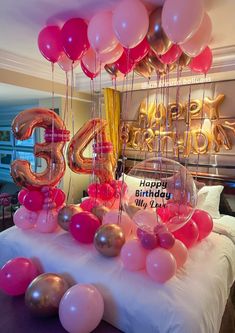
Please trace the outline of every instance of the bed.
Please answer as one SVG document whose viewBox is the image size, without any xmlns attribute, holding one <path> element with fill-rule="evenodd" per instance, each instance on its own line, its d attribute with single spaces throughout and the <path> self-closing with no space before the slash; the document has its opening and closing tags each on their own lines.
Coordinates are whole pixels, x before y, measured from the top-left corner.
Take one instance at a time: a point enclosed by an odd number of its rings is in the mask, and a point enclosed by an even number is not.
<svg viewBox="0 0 235 333">
<path fill-rule="evenodd" d="M 67 233 L 61 230 L 51 234 L 39 234 L 32 230 L 26 231 L 21 230 L 16 227 L 9 228 L 0 234 L 0 265 L 4 264 L 7 260 L 19 256 L 31 257 L 38 261 L 43 271 L 63 273 L 73 282 L 87 282 L 95 284 L 102 294 L 105 301 L 105 309 L 104 320 L 123 331 L 130 333 L 202 333 L 233 332 L 232 309 L 230 305 L 230 315 L 226 315 L 221 326 L 222 317 L 229 298 L 231 288 L 235 279 L 235 218 L 227 215 L 215 220 L 215 231 L 205 240 L 190 250 L 189 259 L 183 268 L 169 281 L 165 285 L 160 285 L 154 282 L 143 272 L 129 272 L 124 269 L 119 258 L 112 259 L 101 257 L 91 245 L 80 245 Z"/>
</svg>

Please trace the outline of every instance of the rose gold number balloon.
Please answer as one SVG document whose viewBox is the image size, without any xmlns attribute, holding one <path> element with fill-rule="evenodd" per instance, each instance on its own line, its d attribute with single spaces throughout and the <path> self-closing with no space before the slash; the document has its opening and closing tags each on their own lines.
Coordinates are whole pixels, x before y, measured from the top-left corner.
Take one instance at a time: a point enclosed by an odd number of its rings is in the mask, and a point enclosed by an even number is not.
<svg viewBox="0 0 235 333">
<path fill-rule="evenodd" d="M 69 145 L 68 150 L 68 164 L 71 170 L 77 173 L 90 174 L 94 173 L 99 179 L 101 183 L 111 181 L 113 178 L 112 150 L 108 148 L 108 144 L 111 144 L 107 140 L 107 134 L 105 130 L 107 123 L 104 119 L 95 118 L 85 123 L 75 135 L 72 139 Z M 92 158 L 86 158 L 82 155 L 84 151 L 93 138 L 96 140 L 99 136 L 101 143 L 97 151 L 97 155 L 95 161 L 93 162 Z M 95 144 L 95 145 L 97 149 L 97 144 Z"/>
<path fill-rule="evenodd" d="M 46 129 L 46 134 L 45 136 L 46 142 L 42 143 L 36 143 L 34 149 L 35 156 L 46 159 L 47 164 L 46 169 L 40 173 L 33 172 L 30 165 L 29 161 L 25 160 L 14 160 L 11 166 L 11 174 L 16 184 L 28 188 L 40 188 L 43 186 L 55 186 L 60 180 L 64 174 L 66 165 L 63 154 L 63 150 L 65 143 L 68 139 L 69 132 L 65 130 L 65 125 L 59 116 L 54 112 L 48 109 L 38 108 L 35 108 L 26 110 L 17 115 L 13 121 L 12 125 L 12 129 L 17 140 L 25 140 L 29 138 L 35 128 L 40 127 Z"/>
</svg>

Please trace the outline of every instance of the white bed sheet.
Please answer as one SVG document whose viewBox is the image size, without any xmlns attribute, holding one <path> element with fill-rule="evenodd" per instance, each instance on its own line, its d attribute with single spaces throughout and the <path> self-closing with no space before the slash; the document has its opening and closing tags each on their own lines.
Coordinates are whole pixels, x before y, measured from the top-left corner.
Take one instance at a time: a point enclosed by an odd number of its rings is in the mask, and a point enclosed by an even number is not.
<svg viewBox="0 0 235 333">
<path fill-rule="evenodd" d="M 62 231 L 52 234 L 41 234 L 34 231 L 23 231 L 17 228 L 13 227 L 0 234 L 0 264 L 2 265 L 8 260 L 14 257 L 21 256 L 37 258 L 40 262 L 45 272 L 52 272 L 65 273 L 77 282 L 94 283 L 102 294 L 105 301 L 105 312 L 104 319 L 121 330 L 128 333 L 215 333 L 219 332 L 222 317 L 232 284 L 235 278 L 235 247 L 232 241 L 227 236 L 216 233 L 212 233 L 208 238 L 190 250 L 189 258 L 184 268 L 178 271 L 176 276 L 163 285 L 156 284 L 143 272 L 129 272 L 124 269 L 119 258 L 105 258 L 98 254 L 92 245 L 80 246 L 69 234 Z M 235 218 L 225 217 L 215 221 L 226 229 L 226 222 L 235 232 Z"/>
</svg>

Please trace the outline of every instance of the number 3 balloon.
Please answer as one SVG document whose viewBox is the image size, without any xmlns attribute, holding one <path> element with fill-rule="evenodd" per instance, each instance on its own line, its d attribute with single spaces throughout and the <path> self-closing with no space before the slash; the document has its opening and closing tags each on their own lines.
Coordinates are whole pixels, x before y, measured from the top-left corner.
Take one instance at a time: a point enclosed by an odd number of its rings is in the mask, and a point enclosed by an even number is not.
<svg viewBox="0 0 235 333">
<path fill-rule="evenodd" d="M 69 131 L 66 130 L 63 122 L 59 116 L 54 112 L 48 109 L 38 108 L 35 108 L 26 110 L 17 115 L 13 121 L 12 125 L 12 129 L 17 140 L 26 140 L 31 136 L 34 129 L 38 127 L 41 127 L 45 129 L 45 143 L 36 143 L 34 149 L 35 156 L 46 160 L 47 165 L 45 170 L 40 173 L 33 172 L 30 165 L 29 161 L 25 160 L 14 160 L 11 166 L 11 174 L 16 184 L 29 189 L 36 189 L 45 186 L 55 186 L 64 175 L 66 165 L 63 153 L 64 144 L 69 140 Z"/>
</svg>

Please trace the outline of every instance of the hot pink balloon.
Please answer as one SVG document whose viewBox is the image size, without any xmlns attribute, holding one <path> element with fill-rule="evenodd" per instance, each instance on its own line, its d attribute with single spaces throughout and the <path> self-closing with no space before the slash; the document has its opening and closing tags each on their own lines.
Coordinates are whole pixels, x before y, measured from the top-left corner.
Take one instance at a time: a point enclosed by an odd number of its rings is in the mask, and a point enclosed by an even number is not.
<svg viewBox="0 0 235 333">
<path fill-rule="evenodd" d="M 92 79 L 96 77 L 99 74 L 100 70 L 100 60 L 99 60 L 97 55 L 94 50 L 90 48 L 83 57 L 81 61 L 81 65 L 82 69 L 86 75 Z"/>
<path fill-rule="evenodd" d="M 203 19 L 199 28 L 193 36 L 184 43 L 180 45 L 180 46 L 184 53 L 185 53 L 191 57 L 194 57 L 200 54 L 206 47 L 210 42 L 212 34 L 212 23 L 210 17 L 205 11 Z"/>
<path fill-rule="evenodd" d="M 36 223 L 37 213 L 29 211 L 23 206 L 22 206 L 14 213 L 13 220 L 15 225 L 20 228 L 25 230 L 28 229 L 32 229 Z"/>
<path fill-rule="evenodd" d="M 13 296 L 23 295 L 34 278 L 35 278 L 40 274 L 35 264 L 29 259 L 21 257 L 9 260 L 1 269 L 0 272 L 0 289 L 4 291 L 7 294 Z"/>
<path fill-rule="evenodd" d="M 92 212 L 92 210 L 93 208 L 98 206 L 102 204 L 101 201 L 95 198 L 88 198 L 84 200 L 83 200 L 81 204 L 80 203 L 80 208 L 81 208 L 85 211 Z"/>
<path fill-rule="evenodd" d="M 58 59 L 63 49 L 61 41 L 61 37 L 60 32 L 61 34 L 60 28 L 57 26 L 48 26 L 41 30 L 38 37 L 38 47 L 42 55 L 48 60 L 53 63 L 57 62 Z"/>
<path fill-rule="evenodd" d="M 42 210 L 38 215 L 38 217 L 36 223 L 36 230 L 43 233 L 51 233 L 55 231 L 57 229 L 58 225 L 57 220 L 58 216 L 58 212 L 54 209 L 49 209 L 51 210 Z"/>
<path fill-rule="evenodd" d="M 123 264 L 125 268 L 131 271 L 134 271 L 143 270 L 145 267 L 146 258 L 149 251 L 143 248 L 139 240 L 135 239 L 126 242 L 123 246 L 120 254 Z"/>
<path fill-rule="evenodd" d="M 44 197 L 42 193 L 38 191 L 30 191 L 25 195 L 23 205 L 24 203 L 25 208 L 31 211 L 38 211 L 42 209 L 44 201 Z"/>
<path fill-rule="evenodd" d="M 182 43 L 191 37 L 198 29 L 200 25 L 203 18 L 204 12 L 204 5 L 203 0 L 196 0 L 198 1 L 190 0 L 166 0 L 164 3 L 162 13 L 162 26 L 166 34 L 170 40 L 174 43 Z"/>
<path fill-rule="evenodd" d="M 89 43 L 87 35 L 87 25 L 85 21 L 83 19 L 79 18 L 72 18 L 66 22 L 62 28 L 61 33 L 61 38 L 64 50 L 68 57 L 73 61 L 75 61 L 81 59 L 82 57 L 88 49 L 89 47 Z"/>
<path fill-rule="evenodd" d="M 181 241 L 176 239 L 175 242 L 174 246 L 170 249 L 169 250 L 174 257 L 176 261 L 177 265 L 177 268 L 179 268 L 183 266 L 187 260 L 188 256 L 188 251 L 186 246 Z"/>
<path fill-rule="evenodd" d="M 28 190 L 24 189 L 22 189 L 18 194 L 18 200 L 21 205 L 23 204 L 23 201 L 25 196 L 28 192 Z"/>
<path fill-rule="evenodd" d="M 145 37 L 142 42 L 139 43 L 136 47 L 129 49 L 124 48 L 125 53 L 126 52 L 128 58 L 128 53 L 130 58 L 134 63 L 137 63 L 143 59 L 148 53 L 150 49 L 150 47 L 148 43 L 147 38 Z"/>
<path fill-rule="evenodd" d="M 159 59 L 162 63 L 170 65 L 171 64 L 172 64 L 178 60 L 182 54 L 182 52 L 181 48 L 177 45 L 175 44 L 164 54 L 160 56 L 158 56 Z"/>
<path fill-rule="evenodd" d="M 100 222 L 98 218 L 94 215 L 92 213 L 86 212 L 80 212 L 72 216 L 71 222 L 69 226 L 71 234 L 78 242 L 88 244 L 93 242 L 94 236 L 97 230 L 100 226 Z"/>
<path fill-rule="evenodd" d="M 113 199 L 114 195 L 115 192 L 113 188 L 110 184 L 106 183 L 102 183 L 104 184 L 100 184 L 99 189 L 99 191 L 98 196 L 100 200 L 105 201 L 109 201 Z"/>
<path fill-rule="evenodd" d="M 98 183 L 92 183 L 88 186 L 87 190 L 89 197 L 93 198 L 97 198 L 99 192 L 99 188 L 100 184 Z"/>
<path fill-rule="evenodd" d="M 92 285 L 86 284 L 77 284 L 69 289 L 64 295 L 60 302 L 59 309 L 59 315 L 60 321 L 65 330 L 71 333 L 82 333 L 91 332 L 97 327 L 101 320 L 103 316 L 104 310 L 104 303 L 103 298 L 99 291 Z"/>
<path fill-rule="evenodd" d="M 88 39 L 92 48 L 97 52 L 95 53 L 101 54 L 106 53 L 111 51 L 117 46 L 118 42 L 118 41 L 113 31 L 112 24 L 112 13 L 108 11 L 103 11 L 105 12 L 100 12 L 93 16 L 88 25 Z"/>
<path fill-rule="evenodd" d="M 104 64 L 110 64 L 116 62 L 121 56 L 123 52 L 123 48 L 119 43 L 113 50 L 107 53 L 100 54 L 99 57 L 99 61 Z"/>
<path fill-rule="evenodd" d="M 117 67 L 122 74 L 126 75 L 133 70 L 135 65 L 133 61 L 130 58 L 129 60 L 125 52 L 123 52 L 121 56 L 116 62 Z"/>
<path fill-rule="evenodd" d="M 175 238 L 170 232 L 166 231 L 160 231 L 158 235 L 159 244 L 161 247 L 166 249 L 170 249 L 174 246 L 175 242 Z"/>
<path fill-rule="evenodd" d="M 212 218 L 208 212 L 202 210 L 196 209 L 193 215 L 192 214 L 192 219 L 197 225 L 199 231 L 199 235 L 198 240 L 201 240 L 205 238 L 212 232 L 213 226 L 213 222 Z"/>
<path fill-rule="evenodd" d="M 189 65 L 190 69 L 194 72 L 198 73 L 202 73 L 206 74 L 210 69 L 212 65 L 213 58 L 211 50 L 209 47 L 206 47 L 199 55 L 192 59 Z"/>
<path fill-rule="evenodd" d="M 176 239 L 178 239 L 182 242 L 183 242 L 186 247 L 189 248 L 190 248 L 195 245 L 197 241 L 199 236 L 199 232 L 198 228 L 196 224 L 193 220 L 189 220 L 189 222 L 179 229 L 177 230 L 173 233 Z"/>
<path fill-rule="evenodd" d="M 128 238 L 131 234 L 133 227 L 133 223 L 128 214 L 122 211 L 120 215 L 120 213 L 119 210 L 113 210 L 106 213 L 103 218 L 102 224 L 117 224 L 120 226 L 124 233 L 126 238 Z"/>
<path fill-rule="evenodd" d="M 118 3 L 113 13 L 113 29 L 115 33 L 117 38 L 122 45 L 127 48 L 132 48 L 136 46 L 143 40 L 147 33 L 149 24 L 149 19 L 147 11 L 144 5 L 138 0 L 123 0 Z"/>
<path fill-rule="evenodd" d="M 53 190 L 52 188 L 51 198 L 54 203 L 55 203 L 56 207 L 61 207 L 64 203 L 66 199 L 66 195 L 62 190 L 58 188 L 54 188 Z"/>
<path fill-rule="evenodd" d="M 79 63 L 79 61 L 74 61 L 74 63 L 71 59 L 70 60 L 67 56 L 63 51 L 59 58 L 57 62 L 60 67 L 63 71 L 68 72 L 77 67 Z"/>
<path fill-rule="evenodd" d="M 146 262 L 146 269 L 148 274 L 151 278 L 159 283 L 164 283 L 170 279 L 175 275 L 176 271 L 176 261 L 173 255 L 167 250 L 161 248 L 157 248 L 153 250 L 147 255 Z"/>
</svg>

